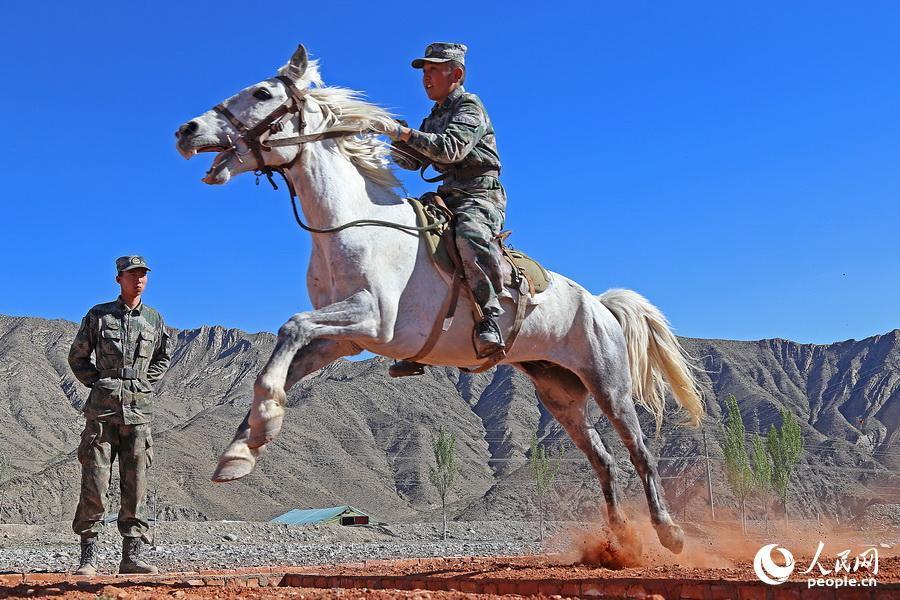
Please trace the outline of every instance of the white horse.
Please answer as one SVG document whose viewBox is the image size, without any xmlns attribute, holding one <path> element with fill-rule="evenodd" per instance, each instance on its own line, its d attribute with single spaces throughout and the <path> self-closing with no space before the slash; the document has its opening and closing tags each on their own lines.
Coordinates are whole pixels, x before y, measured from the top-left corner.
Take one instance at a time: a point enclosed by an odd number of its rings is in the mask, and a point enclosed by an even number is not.
<svg viewBox="0 0 900 600">
<path fill-rule="evenodd" d="M 539 398 L 589 460 L 601 483 L 611 529 L 621 540 L 629 536 L 629 526 L 617 496 L 613 459 L 589 420 L 588 399 L 591 395 L 620 435 L 643 484 L 653 524 L 662 545 L 676 553 L 683 548 L 683 532 L 667 512 L 655 460 L 644 443 L 634 401 L 654 414 L 658 428 L 662 418 L 666 382 L 694 425 L 705 411 L 686 356 L 659 310 L 634 291 L 611 290 L 597 297 L 562 275 L 551 273 L 551 286 L 531 300 L 519 336 L 503 361 L 526 373 L 534 383 Z M 329 228 L 360 219 L 375 219 L 415 227 L 416 219 L 413 208 L 393 191 L 398 184 L 387 162 L 389 147 L 370 131 L 391 121 L 389 113 L 360 99 L 353 91 L 322 85 L 316 61 L 309 61 L 302 45 L 276 76 L 251 86 L 181 126 L 176 134 L 178 151 L 187 159 L 200 152 L 218 152 L 203 182 L 220 186 L 236 175 L 259 170 L 280 169 L 299 194 L 303 216 L 313 228 Z M 230 481 L 251 473 L 262 450 L 280 433 L 287 390 L 309 373 L 362 350 L 397 359 L 414 356 L 428 338 L 448 290 L 450 278 L 435 267 L 417 233 L 379 226 L 350 227 L 333 233 L 314 233 L 307 282 L 313 310 L 295 314 L 280 328 L 274 352 L 256 380 L 251 409 L 221 457 L 213 481 Z M 479 366 L 470 336 L 474 322 L 469 310 L 461 310 L 421 363 L 463 367 Z M 499 325 L 507 331 L 513 319 L 514 301 L 503 299 L 507 306 Z M 287 138 L 289 143 L 278 147 L 277 140 Z"/>
</svg>

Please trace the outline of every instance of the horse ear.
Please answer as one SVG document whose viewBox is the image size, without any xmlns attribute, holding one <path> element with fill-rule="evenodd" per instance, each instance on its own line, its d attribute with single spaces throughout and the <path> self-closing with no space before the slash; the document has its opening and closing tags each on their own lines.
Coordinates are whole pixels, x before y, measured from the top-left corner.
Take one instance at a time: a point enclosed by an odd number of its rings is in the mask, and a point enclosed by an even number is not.
<svg viewBox="0 0 900 600">
<path fill-rule="evenodd" d="M 307 52 L 303 44 L 300 44 L 294 53 L 289 62 L 286 75 L 295 81 L 298 81 L 304 74 L 306 70 L 308 62 Z"/>
</svg>

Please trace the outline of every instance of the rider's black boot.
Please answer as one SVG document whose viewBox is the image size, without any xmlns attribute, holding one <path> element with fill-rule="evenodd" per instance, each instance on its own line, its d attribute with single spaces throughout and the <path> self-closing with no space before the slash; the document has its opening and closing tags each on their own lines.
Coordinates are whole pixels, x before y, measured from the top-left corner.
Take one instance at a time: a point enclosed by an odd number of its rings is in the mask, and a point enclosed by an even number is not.
<svg viewBox="0 0 900 600">
<path fill-rule="evenodd" d="M 475 332 L 475 347 L 478 358 L 484 358 L 506 348 L 498 325 L 492 316 L 487 315 L 476 325 Z"/>
</svg>

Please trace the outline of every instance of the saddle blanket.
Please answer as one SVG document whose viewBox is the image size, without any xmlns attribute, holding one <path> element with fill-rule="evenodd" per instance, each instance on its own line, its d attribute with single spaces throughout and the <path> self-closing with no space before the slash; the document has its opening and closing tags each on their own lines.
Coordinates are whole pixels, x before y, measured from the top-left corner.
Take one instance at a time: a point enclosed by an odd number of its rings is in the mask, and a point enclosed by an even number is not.
<svg viewBox="0 0 900 600">
<path fill-rule="evenodd" d="M 546 290 L 550 282 L 550 275 L 538 262 L 521 251 L 509 248 L 502 242 L 504 236 L 496 241 L 510 268 L 506 273 L 506 285 L 513 288 L 518 287 L 514 280 L 513 269 L 526 279 L 532 296 Z M 452 233 L 452 229 L 449 224 L 441 228 L 424 232 L 424 239 L 432 258 L 439 268 L 448 274 L 453 274 L 454 267 L 449 253 L 448 244 L 455 244 L 455 238 Z M 439 222 L 444 216 L 443 210 L 434 204 L 421 202 L 418 198 L 406 198 L 416 212 L 418 226 L 423 227 Z"/>
</svg>

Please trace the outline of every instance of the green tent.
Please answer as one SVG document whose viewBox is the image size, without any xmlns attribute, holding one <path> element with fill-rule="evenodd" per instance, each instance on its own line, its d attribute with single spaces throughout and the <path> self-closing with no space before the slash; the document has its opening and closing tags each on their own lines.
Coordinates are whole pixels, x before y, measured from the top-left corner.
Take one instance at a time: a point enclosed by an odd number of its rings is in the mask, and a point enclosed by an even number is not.
<svg viewBox="0 0 900 600">
<path fill-rule="evenodd" d="M 312 509 L 294 509 L 272 519 L 270 521 L 294 525 L 322 523 L 338 523 L 342 525 L 367 525 L 369 521 L 369 515 L 349 505 Z"/>
</svg>

